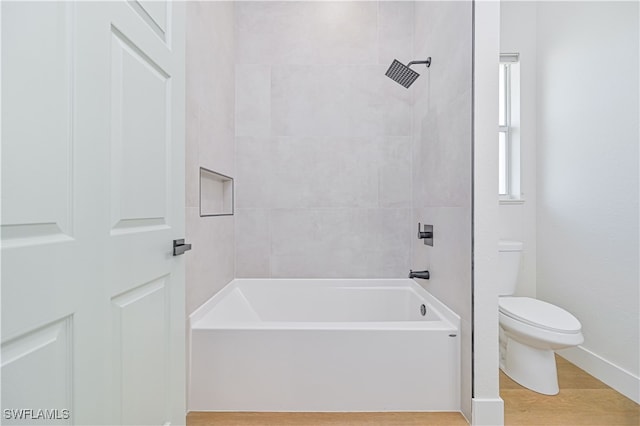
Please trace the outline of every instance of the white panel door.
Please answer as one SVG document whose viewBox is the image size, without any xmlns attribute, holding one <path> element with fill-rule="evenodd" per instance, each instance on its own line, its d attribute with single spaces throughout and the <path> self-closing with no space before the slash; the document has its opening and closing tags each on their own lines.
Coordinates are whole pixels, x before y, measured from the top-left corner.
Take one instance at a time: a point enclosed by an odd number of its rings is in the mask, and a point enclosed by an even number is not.
<svg viewBox="0 0 640 426">
<path fill-rule="evenodd" d="M 183 4 L 132 1 L 95 3 L 2 3 L 2 408 L 3 424 L 20 423 L 45 415 L 52 424 L 184 424 L 184 258 L 172 256 L 172 240 L 184 237 L 184 23 Z"/>
</svg>

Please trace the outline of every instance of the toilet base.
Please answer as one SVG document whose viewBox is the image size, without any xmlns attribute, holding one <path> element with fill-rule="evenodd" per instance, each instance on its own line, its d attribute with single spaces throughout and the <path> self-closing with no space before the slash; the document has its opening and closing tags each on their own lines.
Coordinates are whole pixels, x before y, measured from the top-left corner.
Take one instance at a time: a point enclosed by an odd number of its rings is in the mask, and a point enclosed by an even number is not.
<svg viewBox="0 0 640 426">
<path fill-rule="evenodd" d="M 506 335 L 507 340 L 505 349 L 506 353 L 500 365 L 505 374 L 521 385 L 536 392 L 547 395 L 555 395 L 559 392 L 556 363 L 554 351 L 549 349 L 539 349 L 521 343 Z"/>
</svg>

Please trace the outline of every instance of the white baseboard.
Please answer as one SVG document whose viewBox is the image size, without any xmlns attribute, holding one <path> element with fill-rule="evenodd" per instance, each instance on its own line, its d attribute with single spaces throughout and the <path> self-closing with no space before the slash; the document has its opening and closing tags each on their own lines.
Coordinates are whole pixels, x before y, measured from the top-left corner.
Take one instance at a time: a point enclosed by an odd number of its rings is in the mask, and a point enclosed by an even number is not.
<svg viewBox="0 0 640 426">
<path fill-rule="evenodd" d="M 472 420 L 471 424 L 475 426 L 497 426 L 504 425 L 504 404 L 501 398 L 488 399 L 474 398 L 472 400 Z"/>
<path fill-rule="evenodd" d="M 583 347 L 579 346 L 558 351 L 558 354 L 569 361 L 635 402 L 640 404 L 640 378 Z"/>
</svg>

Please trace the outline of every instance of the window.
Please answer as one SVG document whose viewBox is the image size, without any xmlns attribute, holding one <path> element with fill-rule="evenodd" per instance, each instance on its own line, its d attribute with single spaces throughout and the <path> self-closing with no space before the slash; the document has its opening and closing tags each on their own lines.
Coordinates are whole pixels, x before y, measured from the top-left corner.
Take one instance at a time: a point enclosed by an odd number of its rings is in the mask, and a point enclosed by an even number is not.
<svg viewBox="0 0 640 426">
<path fill-rule="evenodd" d="M 520 78 L 519 57 L 518 53 L 500 54 L 499 79 L 499 111 L 498 150 L 499 178 L 498 193 L 501 200 L 506 201 L 521 200 L 520 181 L 520 136 L 519 132 L 520 116 Z"/>
</svg>

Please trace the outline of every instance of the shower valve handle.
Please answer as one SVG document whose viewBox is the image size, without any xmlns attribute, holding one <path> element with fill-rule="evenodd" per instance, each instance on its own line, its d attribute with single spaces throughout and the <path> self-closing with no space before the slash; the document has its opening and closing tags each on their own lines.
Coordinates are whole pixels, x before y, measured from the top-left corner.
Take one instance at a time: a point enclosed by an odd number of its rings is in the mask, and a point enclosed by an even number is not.
<svg viewBox="0 0 640 426">
<path fill-rule="evenodd" d="M 418 239 L 422 239 L 423 240 L 425 245 L 433 246 L 433 235 L 434 237 L 433 230 L 433 225 L 426 225 L 428 224 L 423 225 L 424 229 L 422 231 L 421 229 L 421 225 L 422 224 L 418 223 Z"/>
</svg>

